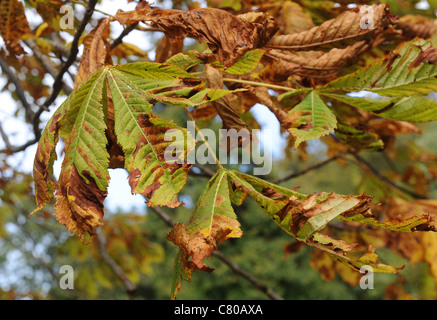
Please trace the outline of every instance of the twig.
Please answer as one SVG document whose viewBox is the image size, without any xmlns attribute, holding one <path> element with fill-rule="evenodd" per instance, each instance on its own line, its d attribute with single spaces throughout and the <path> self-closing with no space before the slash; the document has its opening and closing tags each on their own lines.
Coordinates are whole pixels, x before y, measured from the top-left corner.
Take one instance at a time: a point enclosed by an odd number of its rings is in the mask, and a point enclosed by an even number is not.
<svg viewBox="0 0 437 320">
<path fill-rule="evenodd" d="M 14 72 L 10 69 L 8 64 L 0 57 L 0 66 L 2 70 L 13 84 L 14 84 L 15 88 L 15 91 L 25 110 L 27 120 L 31 120 L 32 118 L 33 112 L 31 106 L 28 102 L 23 89 L 20 81 Z"/>
<path fill-rule="evenodd" d="M 106 237 L 104 233 L 100 228 L 96 228 L 97 239 L 99 252 L 103 261 L 104 261 L 117 276 L 121 280 L 123 284 L 129 299 L 133 299 L 137 288 L 129 279 L 126 275 L 122 269 L 112 258 L 107 251 L 107 244 Z"/>
<path fill-rule="evenodd" d="M 26 39 L 28 40 L 24 40 L 24 42 L 34 53 L 34 55 L 46 72 L 48 72 L 55 79 L 58 73 L 58 72 L 56 68 L 48 57 L 40 51 L 35 41 L 31 39 Z M 63 81 L 61 85 L 64 91 L 68 94 L 72 93 L 72 88 L 71 88 L 66 84 Z M 47 110 L 49 105 L 43 104 L 41 107 L 42 109 Z"/>
<path fill-rule="evenodd" d="M 228 266 L 235 273 L 243 277 L 247 280 L 259 290 L 263 292 L 270 298 L 273 300 L 285 300 L 268 287 L 268 286 L 252 276 L 242 269 L 236 264 L 233 262 L 222 253 L 217 250 L 212 254 L 218 258 Z"/>
<path fill-rule="evenodd" d="M 288 180 L 291 179 L 298 177 L 307 173 L 311 171 L 319 168 L 324 166 L 337 159 L 342 157 L 349 152 L 344 152 L 335 155 L 327 159 L 309 167 L 301 171 L 293 173 L 281 178 L 275 179 L 270 181 L 271 183 L 278 184 Z"/>
<path fill-rule="evenodd" d="M 224 254 L 217 250 L 212 254 L 224 263 L 235 273 L 241 276 L 251 283 L 256 288 L 267 295 L 267 296 L 273 300 L 283 300 L 283 298 L 277 294 L 266 285 L 242 269 L 228 258 Z M 173 227 L 175 223 L 172 220 L 163 210 L 157 207 L 148 207 L 153 211 L 170 227 Z"/>
<path fill-rule="evenodd" d="M 53 85 L 53 89 L 52 93 L 49 98 L 45 101 L 43 105 L 47 107 L 53 103 L 57 97 L 62 87 L 64 74 L 68 71 L 69 67 L 75 62 L 78 52 L 79 41 L 85 28 L 92 16 L 97 0 L 90 0 L 87 7 L 85 12 L 84 17 L 76 32 L 71 45 L 70 54 L 68 58 L 57 75 L 56 74 L 55 80 Z"/>
<path fill-rule="evenodd" d="M 112 50 L 123 42 L 123 38 L 126 36 L 137 27 L 138 23 L 139 22 L 136 22 L 126 27 L 121 33 L 112 43 L 110 47 L 111 51 Z"/>
<path fill-rule="evenodd" d="M 383 175 L 369 163 L 364 159 L 358 155 L 357 154 L 353 154 L 354 158 L 358 161 L 358 166 L 364 166 L 366 170 L 375 176 L 380 180 L 387 185 L 396 189 L 417 199 L 428 199 L 428 197 L 410 190 L 398 185 Z"/>
<path fill-rule="evenodd" d="M 14 153 L 19 152 L 24 150 L 31 145 L 37 142 L 38 142 L 39 138 L 40 138 L 40 134 L 37 135 L 34 139 L 30 140 L 22 145 L 18 146 L 13 146 L 10 142 L 8 137 L 4 131 L 0 122 L 0 135 L 5 143 L 6 149 L 2 150 L 0 150 L 0 153 Z"/>
</svg>

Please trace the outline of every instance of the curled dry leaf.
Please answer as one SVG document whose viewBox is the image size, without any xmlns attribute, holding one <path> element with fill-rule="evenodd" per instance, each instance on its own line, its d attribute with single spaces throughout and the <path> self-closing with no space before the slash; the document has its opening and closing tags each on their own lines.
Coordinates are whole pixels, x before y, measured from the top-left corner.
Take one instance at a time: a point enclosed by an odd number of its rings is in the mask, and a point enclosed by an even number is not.
<svg viewBox="0 0 437 320">
<path fill-rule="evenodd" d="M 297 51 L 300 50 L 313 50 L 337 48 L 337 49 L 346 47 L 356 42 L 374 37 L 378 33 L 388 26 L 396 23 L 396 18 L 390 14 L 389 6 L 383 4 L 370 6 L 365 10 L 355 9 L 357 10 L 346 11 L 335 18 L 327 21 L 319 26 L 303 32 L 292 34 L 275 36 L 270 40 L 266 46 L 272 48 Z M 373 19 L 370 22 L 369 17 Z"/>
<path fill-rule="evenodd" d="M 326 53 L 321 51 L 310 51 L 303 54 L 289 52 L 285 52 L 281 50 L 271 50 L 265 55 L 272 59 L 272 66 L 277 74 L 276 77 L 288 78 L 289 76 L 296 75 L 311 78 L 320 78 L 324 79 L 333 77 L 346 67 L 353 64 L 358 59 L 361 54 L 370 49 L 372 45 L 365 41 L 359 41 L 350 46 L 343 49 L 339 49 L 335 48 Z"/>
<path fill-rule="evenodd" d="M 228 145 L 229 150 L 234 148 L 243 146 L 247 143 L 250 138 L 250 135 L 247 124 L 242 120 L 237 112 L 233 108 L 230 103 L 229 96 L 228 95 L 221 98 L 211 102 L 213 106 L 219 115 L 222 120 L 223 124 L 223 129 L 231 130 L 233 129 L 237 134 L 242 130 L 247 131 L 247 135 L 243 135 L 241 139 L 239 139 L 238 145 Z M 209 65 L 205 66 L 207 80 L 210 88 L 213 89 L 222 89 L 223 85 L 222 72 L 214 68 Z M 232 138 L 231 141 L 235 141 Z"/>
<path fill-rule="evenodd" d="M 147 6 L 139 5 L 136 10 L 125 12 L 119 11 L 114 18 L 123 24 L 143 21 L 150 22 L 151 26 L 162 29 L 170 39 L 181 40 L 188 36 L 207 43 L 212 52 L 216 54 L 217 58 L 225 67 L 229 67 L 239 60 L 239 58 L 249 51 L 263 46 L 273 35 L 278 29 L 277 25 L 274 19 L 267 15 L 263 15 L 262 19 L 257 18 L 255 22 L 251 22 L 243 18 L 240 18 L 220 9 L 206 8 L 196 9 L 188 11 L 160 9 L 151 9 Z"/>
<path fill-rule="evenodd" d="M 100 19 L 98 25 L 83 39 L 84 46 L 84 50 L 74 85 L 75 88 L 92 73 L 96 72 L 105 66 L 112 65 L 112 59 L 109 53 L 110 47 L 108 40 L 110 31 L 110 18 Z"/>
<path fill-rule="evenodd" d="M 415 15 L 406 15 L 399 18 L 399 22 L 396 26 L 396 29 L 401 30 L 403 37 L 407 40 L 411 40 L 417 37 L 425 39 L 431 38 L 432 34 L 437 26 L 436 20 L 430 19 L 423 16 Z"/>
</svg>

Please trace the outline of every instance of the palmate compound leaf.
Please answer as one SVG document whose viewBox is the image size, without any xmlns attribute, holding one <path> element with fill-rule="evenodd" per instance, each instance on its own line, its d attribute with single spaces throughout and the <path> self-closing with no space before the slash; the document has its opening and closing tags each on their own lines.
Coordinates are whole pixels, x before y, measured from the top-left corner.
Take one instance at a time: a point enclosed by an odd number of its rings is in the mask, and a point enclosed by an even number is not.
<svg viewBox="0 0 437 320">
<path fill-rule="evenodd" d="M 243 235 L 237 217 L 232 207 L 231 201 L 229 196 L 230 192 L 230 181 L 227 169 L 219 169 L 211 179 L 198 200 L 195 210 L 186 226 L 182 223 L 174 226 L 167 238 L 180 248 L 177 258 L 176 256 L 172 285 L 172 298 L 176 299 L 176 294 L 180 291 L 182 279 L 189 281 L 194 270 L 210 272 L 214 270 L 207 266 L 203 260 L 210 257 L 220 243 L 230 238 L 239 238 Z"/>
<path fill-rule="evenodd" d="M 116 67 L 108 66 L 91 75 L 77 87 L 56 112 L 48 124 L 39 143 L 34 165 L 34 173 L 37 205 L 39 210 L 53 198 L 53 193 L 56 189 L 55 216 L 72 232 L 77 232 L 85 243 L 87 235 L 94 236 L 93 228 L 102 224 L 103 210 L 103 201 L 106 196 L 109 177 L 108 164 L 107 140 L 106 136 L 108 111 L 108 98 L 111 97 L 114 105 L 114 116 L 116 141 L 123 149 L 125 157 L 125 167 L 129 173 L 129 180 L 133 192 L 144 195 L 148 205 L 155 205 L 175 207 L 181 204 L 177 199 L 177 194 L 185 183 L 189 167 L 184 161 L 189 143 L 194 144 L 194 140 L 189 138 L 186 130 L 178 127 L 173 122 L 162 119 L 152 114 L 152 102 L 158 101 L 177 106 L 193 106 L 220 98 L 230 92 L 226 90 L 210 90 L 200 81 L 177 67 L 164 65 L 157 63 L 141 62 Z M 65 156 L 58 184 L 52 180 L 53 164 L 56 159 L 55 147 L 60 136 L 65 140 Z M 174 141 L 165 137 L 167 131 L 178 131 L 180 140 Z M 172 148 L 166 149 L 173 142 Z"/>
<path fill-rule="evenodd" d="M 345 220 L 368 224 L 391 230 L 403 232 L 426 231 L 437 231 L 430 215 L 420 214 L 406 218 L 380 222 L 371 213 L 370 208 L 373 197 L 365 195 L 356 196 L 322 193 L 307 195 L 276 185 L 255 177 L 232 170 L 229 174 L 239 200 L 235 202 L 238 206 L 245 197 L 242 193 L 248 195 L 277 223 L 280 228 L 296 239 L 318 249 L 322 250 L 354 270 L 358 270 L 365 264 L 372 266 L 375 272 L 385 272 L 396 273 L 398 268 L 379 264 L 376 254 L 372 252 L 360 258 L 354 257 L 350 251 L 354 248 L 354 244 L 349 244 L 340 240 L 333 239 L 321 232 L 330 222 L 336 219 Z"/>
</svg>

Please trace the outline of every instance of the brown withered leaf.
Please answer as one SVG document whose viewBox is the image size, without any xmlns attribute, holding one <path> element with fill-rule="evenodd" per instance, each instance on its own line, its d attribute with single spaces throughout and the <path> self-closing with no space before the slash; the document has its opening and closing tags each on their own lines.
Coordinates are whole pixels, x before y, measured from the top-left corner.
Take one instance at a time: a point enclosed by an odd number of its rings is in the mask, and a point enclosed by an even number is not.
<svg viewBox="0 0 437 320">
<path fill-rule="evenodd" d="M 404 287 L 402 282 L 396 282 L 391 284 L 386 287 L 385 292 L 384 300 L 415 300 L 415 298 L 410 294 L 405 291 Z"/>
<path fill-rule="evenodd" d="M 284 1 L 280 3 L 280 11 L 278 19 L 278 24 L 280 28 L 280 32 L 282 35 L 289 34 L 297 33 L 301 32 L 306 31 L 314 27 L 314 23 L 310 14 L 304 11 L 304 9 L 297 3 L 293 1 Z"/>
<path fill-rule="evenodd" d="M 437 25 L 436 19 L 435 20 L 418 15 L 406 15 L 399 18 L 399 21 L 395 28 L 402 31 L 402 37 L 406 40 L 411 40 L 417 37 L 425 39 L 431 38 L 433 31 Z"/>
<path fill-rule="evenodd" d="M 278 29 L 276 22 L 273 18 L 266 15 L 263 21 L 254 23 L 242 18 L 239 18 L 223 10 L 211 8 L 203 8 L 186 11 L 161 9 L 151 9 L 145 5 L 140 5 L 133 11 L 124 12 L 119 10 L 113 18 L 123 24 L 139 22 L 149 22 L 152 27 L 159 28 L 165 31 L 166 36 L 172 39 L 183 39 L 188 36 L 207 43 L 212 52 L 216 55 L 218 60 L 226 67 L 230 67 L 242 57 L 246 52 L 263 46 L 273 35 Z"/>
<path fill-rule="evenodd" d="M 182 264 L 189 269 L 207 272 L 212 272 L 214 269 L 206 265 L 203 260 L 210 257 L 216 250 L 219 243 L 225 241 L 229 236 L 233 229 L 226 227 L 231 219 L 224 217 L 220 217 L 223 219 L 223 223 L 226 228 L 220 228 L 220 221 L 216 221 L 216 226 L 211 230 L 211 234 L 206 238 L 201 232 L 194 233 L 189 233 L 186 226 L 182 223 L 175 225 L 166 238 L 182 249 Z"/>
<path fill-rule="evenodd" d="M 350 46 L 343 49 L 339 49 L 335 48 L 326 53 L 322 51 L 309 51 L 304 54 L 290 52 L 286 52 L 282 50 L 271 50 L 265 55 L 273 59 L 272 64 L 278 64 L 281 60 L 283 67 L 282 71 L 275 68 L 283 78 L 293 75 L 297 75 L 312 78 L 333 78 L 344 68 L 354 63 L 359 57 L 363 53 L 373 47 L 369 42 L 363 41 L 359 41 Z"/>
<path fill-rule="evenodd" d="M 217 110 L 215 108 L 212 104 L 205 104 L 196 108 L 192 113 L 193 119 L 196 120 L 205 120 L 213 118 L 217 114 Z"/>
<path fill-rule="evenodd" d="M 356 42 L 374 37 L 388 26 L 396 23 L 396 18 L 390 14 L 389 6 L 381 3 L 380 5 L 374 5 L 368 9 L 361 12 L 357 9 L 344 12 L 337 17 L 307 31 L 293 34 L 275 36 L 268 42 L 266 46 L 272 48 L 297 51 L 298 50 L 315 50 L 336 48 L 338 49 L 346 47 Z M 368 21 L 369 16 L 372 20 Z"/>
<path fill-rule="evenodd" d="M 79 173 L 74 165 L 72 165 L 63 170 L 59 179 L 59 188 L 56 193 L 55 215 L 58 221 L 66 226 L 71 233 L 77 233 L 84 244 L 88 243 L 95 234 L 93 227 L 97 227 L 103 224 L 103 202 L 107 195 L 107 191 L 100 190 L 91 176 L 87 176 L 88 184 Z"/>
<path fill-rule="evenodd" d="M 241 119 L 236 111 L 232 107 L 229 98 L 229 94 L 223 97 L 212 102 L 212 106 L 214 107 L 221 118 L 223 122 L 223 129 L 234 129 L 238 131 L 244 129 L 248 129 L 246 123 Z M 207 81 L 210 89 L 223 89 L 224 85 L 221 71 L 214 68 L 207 64 L 205 67 Z"/>
<path fill-rule="evenodd" d="M 108 109 L 107 124 L 106 137 L 108 141 L 107 148 L 106 146 L 109 156 L 109 163 L 108 167 L 113 169 L 120 168 L 124 168 L 125 163 L 125 158 L 124 153 L 122 148 L 117 141 L 114 129 L 115 125 L 114 112 L 114 106 L 110 91 L 108 89 L 107 93 L 108 97 Z"/>
<path fill-rule="evenodd" d="M 292 125 L 292 120 L 286 111 L 281 108 L 279 104 L 274 101 L 268 92 L 268 89 L 265 87 L 259 87 L 247 86 L 249 89 L 248 95 L 251 95 L 256 98 L 258 102 L 264 105 L 275 115 L 283 129 L 289 129 Z"/>
<path fill-rule="evenodd" d="M 284 254 L 283 255 L 283 259 L 287 258 L 289 256 L 294 253 L 298 252 L 304 245 L 304 243 L 298 241 L 294 241 L 294 242 L 284 244 L 283 247 Z"/>
<path fill-rule="evenodd" d="M 12 53 L 16 55 L 24 54 L 25 52 L 21 46 L 19 41 L 23 35 L 31 31 L 27 20 L 24 11 L 23 5 L 20 1 L 16 0 L 0 0 L 0 33 L 6 45 L 6 48 Z"/>
<path fill-rule="evenodd" d="M 384 148 L 389 152 L 389 154 L 394 152 L 393 148 L 396 140 L 396 135 L 401 134 L 409 134 L 413 133 L 420 134 L 421 132 L 417 125 L 411 122 L 399 121 L 384 118 L 376 117 L 371 116 L 368 121 L 369 127 L 380 137 L 384 144 Z"/>
<path fill-rule="evenodd" d="M 110 18 L 100 19 L 98 25 L 83 39 L 84 46 L 84 50 L 76 79 L 75 78 L 74 88 L 78 88 L 76 87 L 91 74 L 108 65 L 112 65 L 112 59 L 109 53 L 110 49 L 110 46 L 108 41 L 110 29 Z"/>
<path fill-rule="evenodd" d="M 165 35 L 164 36 L 158 43 L 156 50 L 155 61 L 158 62 L 164 62 L 172 56 L 178 53 L 182 52 L 183 44 L 183 40 L 181 39 L 172 39 Z"/>
<path fill-rule="evenodd" d="M 55 148 L 59 138 L 60 121 L 64 113 L 64 108 L 60 107 L 53 116 L 47 125 L 41 137 L 38 145 L 34 162 L 33 173 L 35 185 L 36 202 L 38 206 L 32 213 L 40 210 L 53 198 L 53 194 L 57 187 L 57 182 L 52 178 L 53 172 L 53 164 L 57 157 Z"/>
</svg>

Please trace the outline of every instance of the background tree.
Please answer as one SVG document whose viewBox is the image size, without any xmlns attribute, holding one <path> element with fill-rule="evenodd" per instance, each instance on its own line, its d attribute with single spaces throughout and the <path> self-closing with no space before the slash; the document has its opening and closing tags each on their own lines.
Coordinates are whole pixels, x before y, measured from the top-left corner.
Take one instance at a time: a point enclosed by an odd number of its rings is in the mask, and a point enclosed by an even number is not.
<svg viewBox="0 0 437 320">
<path fill-rule="evenodd" d="M 11 118 L 1 120 L 0 133 L 3 139 L 0 176 L 0 214 L 2 298 L 127 298 L 166 299 L 170 297 L 202 299 L 376 299 L 432 299 L 437 296 L 435 254 L 437 243 L 435 232 L 437 158 L 433 122 L 437 117 L 437 104 L 432 100 L 436 87 L 436 50 L 432 44 L 435 32 L 433 1 L 226 1 L 157 3 L 155 8 L 145 2 L 120 4 L 119 12 L 106 12 L 105 2 L 0 0 L 2 48 L 0 52 L 0 66 L 5 79 L 3 91 L 17 101 L 13 116 L 25 123 L 27 140 L 18 142 L 4 127 Z M 256 165 L 192 165 L 186 162 L 192 134 L 185 129 L 188 120 L 196 120 L 197 130 L 204 128 L 244 130 L 266 127 L 257 111 L 261 107 L 262 115 L 273 114 L 281 127 L 282 157 L 276 157 L 270 175 L 257 177 L 250 174 Z M 144 195 L 148 206 L 146 212 L 121 212 L 103 207 L 109 181 L 109 169 L 128 170 L 131 192 Z M 165 131 L 178 128 L 185 137 L 177 155 L 184 162 L 165 163 Z M 75 269 L 75 290 L 59 289 L 59 268 L 66 263 Z M 376 273 L 374 290 L 362 290 L 358 285 L 362 265 L 371 265 Z M 36 144 L 33 176 L 15 162 Z M 60 175 L 53 170 L 58 139 L 63 153 Z M 142 41 L 155 43 L 147 53 L 136 45 Z M 240 153 L 245 153 L 244 145 L 250 141 L 241 141 Z"/>
</svg>

